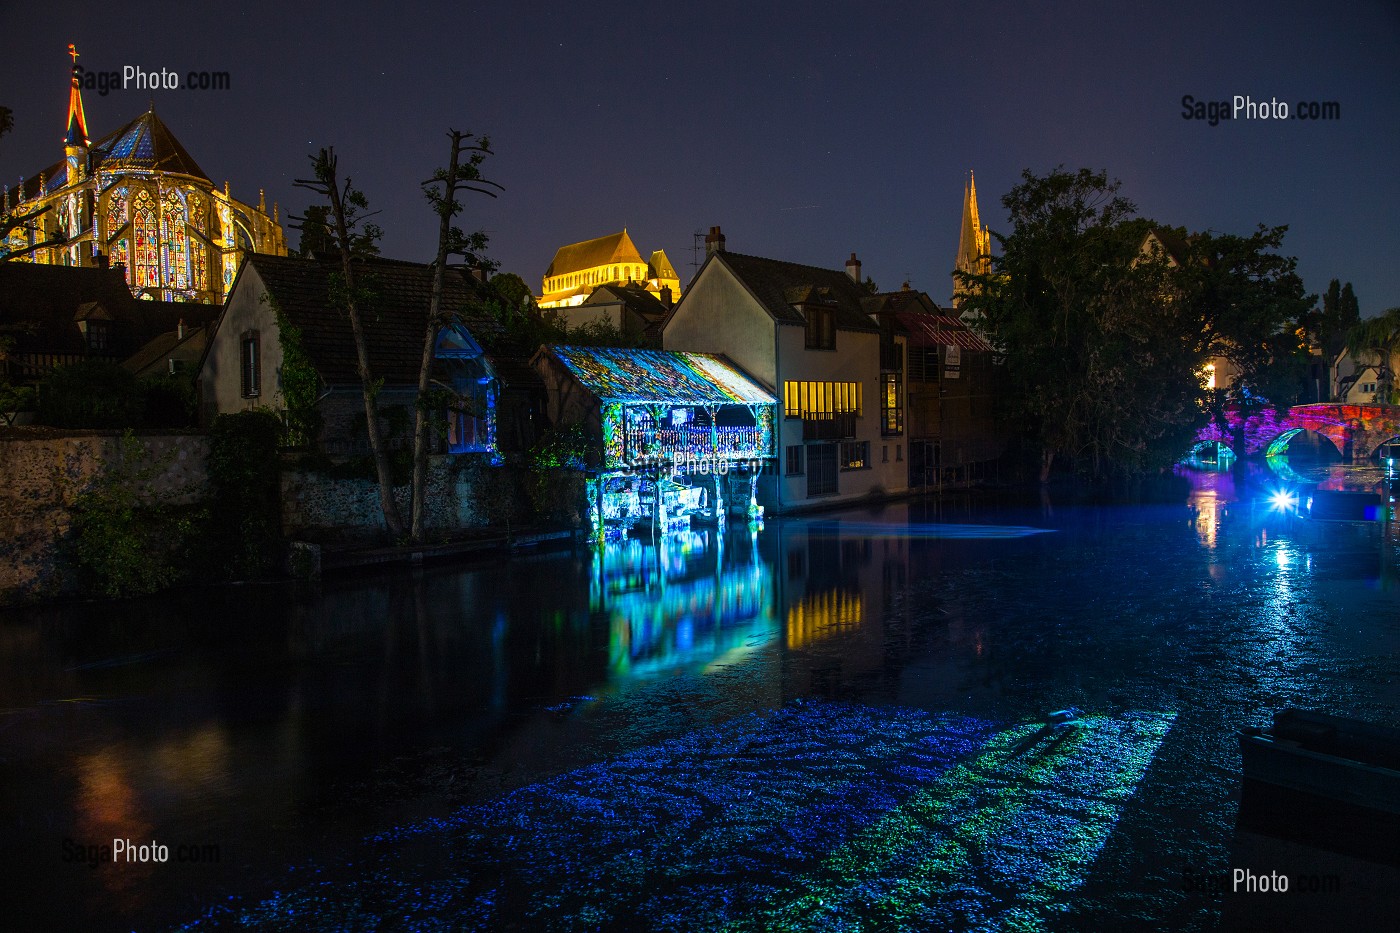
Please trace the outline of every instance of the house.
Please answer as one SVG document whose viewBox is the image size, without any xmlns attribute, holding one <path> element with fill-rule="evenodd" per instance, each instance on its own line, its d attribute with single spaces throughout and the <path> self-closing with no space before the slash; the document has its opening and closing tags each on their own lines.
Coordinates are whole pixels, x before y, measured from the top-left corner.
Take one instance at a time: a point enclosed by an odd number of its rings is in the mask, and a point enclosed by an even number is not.
<svg viewBox="0 0 1400 933">
<path fill-rule="evenodd" d="M 640 285 L 607 284 L 597 288 L 579 305 L 568 310 L 565 319 L 570 328 L 601 324 L 613 329 L 630 341 L 638 344 L 660 347 L 660 327 L 673 304 L 670 287 L 663 287 L 659 297 Z"/>
<path fill-rule="evenodd" d="M 880 325 L 890 353 L 896 333 L 903 336 L 906 348 L 902 361 L 907 411 L 905 430 L 909 486 L 914 488 L 967 478 L 1000 458 L 1006 448 L 1009 436 L 995 416 L 994 401 L 998 387 L 992 346 L 958 318 L 956 310 L 939 308 L 926 293 L 910 289 L 906 283 L 902 290 L 878 294 L 866 302 Z"/>
<path fill-rule="evenodd" d="M 53 368 L 92 359 L 121 363 L 163 334 L 186 328 L 193 331 L 214 320 L 221 308 L 199 303 L 138 300 L 130 293 L 121 270 L 101 266 L 73 267 L 11 261 L 0 263 L 0 337 L 10 346 L 0 362 L 0 381 L 22 384 L 36 384 Z M 137 375 L 145 374 L 147 367 L 143 365 Z"/>
<path fill-rule="evenodd" d="M 283 257 L 254 253 L 244 263 L 210 337 L 197 374 L 201 421 L 206 424 L 219 414 L 262 407 L 285 414 L 295 400 L 289 399 L 288 356 L 303 357 L 312 371 L 316 397 L 310 400 L 321 420 L 320 445 L 331 456 L 360 456 L 369 452 L 356 350 L 348 319 L 331 298 L 341 268 L 339 259 Z M 383 382 L 378 398 L 382 429 L 391 449 L 410 446 L 423 341 L 429 308 L 433 273 L 429 265 L 375 258 L 356 260 L 357 285 L 375 296 L 361 311 L 372 377 Z M 501 391 L 498 377 L 479 340 L 501 332 L 497 320 L 479 309 L 474 297 L 475 281 L 457 270 L 448 270 L 441 307 L 456 320 L 439 332 L 432 372 L 434 387 L 448 390 L 452 403 L 444 403 L 446 452 L 496 451 L 497 405 Z"/>
<path fill-rule="evenodd" d="M 589 491 L 596 514 L 594 528 L 658 525 L 669 530 L 695 517 L 723 524 L 732 505 L 745 515 L 759 516 L 756 497 L 757 478 L 773 463 L 777 398 L 722 355 L 673 351 L 594 347 L 542 346 L 534 361 L 548 391 L 548 414 L 553 425 L 582 425 L 590 447 L 586 465 L 595 476 Z"/>
<path fill-rule="evenodd" d="M 157 335 L 120 364 L 139 378 L 163 375 L 173 376 L 182 373 L 194 373 L 204 353 L 212 326 L 188 327 L 182 318 L 177 321 L 176 329 Z"/>
<path fill-rule="evenodd" d="M 777 469 L 766 474 L 760 485 L 762 504 L 771 510 L 783 511 L 905 491 L 908 487 L 902 374 L 897 361 L 903 356 L 905 337 L 896 334 L 883 355 L 881 329 L 865 308 L 869 294 L 860 284 L 860 261 L 852 254 L 845 272 L 729 252 L 721 229 L 714 226 L 706 239 L 707 259 L 663 325 L 662 338 L 665 349 L 722 354 L 782 398 L 782 416 L 779 420 Z"/>
</svg>

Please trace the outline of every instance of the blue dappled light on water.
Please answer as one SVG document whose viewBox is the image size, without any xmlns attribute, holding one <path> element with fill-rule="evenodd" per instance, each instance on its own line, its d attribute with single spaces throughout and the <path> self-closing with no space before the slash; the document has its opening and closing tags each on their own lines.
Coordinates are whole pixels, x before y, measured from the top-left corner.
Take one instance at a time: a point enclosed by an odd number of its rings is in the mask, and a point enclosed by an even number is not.
<svg viewBox="0 0 1400 933">
<path fill-rule="evenodd" d="M 243 927 L 321 930 L 383 927 L 482 930 L 511 926 L 556 931 L 620 923 L 656 929 L 880 929 L 897 922 L 933 929 L 976 918 L 971 928 L 1041 930 L 1063 913 L 1175 719 L 1169 712 L 1084 717 L 1071 725 L 1006 724 L 900 708 L 809 702 L 747 716 L 528 786 L 453 815 L 389 829 L 370 840 L 370 855 L 344 880 L 292 880 L 291 889 L 250 905 L 225 905 L 185 930 L 232 921 Z M 437 853 L 430 868 L 419 862 L 427 845 Z"/>
</svg>

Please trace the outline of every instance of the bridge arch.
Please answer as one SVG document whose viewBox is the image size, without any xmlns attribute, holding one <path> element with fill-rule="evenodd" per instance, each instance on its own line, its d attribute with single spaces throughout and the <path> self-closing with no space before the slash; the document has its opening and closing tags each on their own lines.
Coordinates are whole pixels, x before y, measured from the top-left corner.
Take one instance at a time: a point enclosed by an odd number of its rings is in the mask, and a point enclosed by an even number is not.
<svg viewBox="0 0 1400 933">
<path fill-rule="evenodd" d="M 1285 456 L 1291 443 L 1296 439 L 1310 436 L 1326 442 L 1328 448 L 1334 451 L 1339 457 L 1346 459 L 1345 439 L 1340 447 L 1337 438 L 1326 432 L 1315 431 L 1305 427 L 1294 427 L 1285 431 L 1270 442 L 1266 450 L 1266 456 L 1271 458 Z"/>
</svg>

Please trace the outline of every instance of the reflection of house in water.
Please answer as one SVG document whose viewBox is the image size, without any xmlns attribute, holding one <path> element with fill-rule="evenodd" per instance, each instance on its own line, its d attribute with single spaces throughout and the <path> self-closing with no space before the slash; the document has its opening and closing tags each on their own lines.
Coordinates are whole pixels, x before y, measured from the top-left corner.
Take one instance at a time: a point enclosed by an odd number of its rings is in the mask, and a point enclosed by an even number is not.
<svg viewBox="0 0 1400 933">
<path fill-rule="evenodd" d="M 557 346 L 542 348 L 534 360 L 548 392 L 551 422 L 582 425 L 591 445 L 590 503 L 596 529 L 621 531 L 638 526 L 672 531 L 689 529 L 692 517 L 722 525 L 732 505 L 751 518 L 760 516 L 753 497 L 757 478 L 773 456 L 776 397 L 719 355 L 667 351 Z"/>
<path fill-rule="evenodd" d="M 895 600 L 906 589 L 910 540 L 902 534 L 871 535 L 865 522 L 858 531 L 845 531 L 840 520 L 816 522 L 784 522 L 772 531 L 778 546 L 778 590 L 786 651 L 815 652 L 825 661 L 785 667 L 785 677 L 807 678 L 806 683 L 785 682 L 785 695 L 840 693 L 839 686 L 888 668 L 887 648 L 907 635 L 903 620 Z"/>
<path fill-rule="evenodd" d="M 715 664 L 736 661 L 772 642 L 779 630 L 774 613 L 772 570 L 757 554 L 756 532 L 733 531 L 728 537 L 712 529 L 661 537 L 655 545 L 634 540 L 607 543 L 595 553 L 591 592 L 592 610 L 608 615 L 610 634 L 610 668 L 614 676 L 644 676 L 671 670 L 704 670 Z"/>
</svg>

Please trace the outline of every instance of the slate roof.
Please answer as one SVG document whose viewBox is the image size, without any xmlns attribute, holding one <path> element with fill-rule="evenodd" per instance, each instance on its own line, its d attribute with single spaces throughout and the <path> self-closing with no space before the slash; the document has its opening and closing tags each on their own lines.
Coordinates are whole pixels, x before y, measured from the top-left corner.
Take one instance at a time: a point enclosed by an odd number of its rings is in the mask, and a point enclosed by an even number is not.
<svg viewBox="0 0 1400 933">
<path fill-rule="evenodd" d="M 207 344 L 209 332 L 205 327 L 191 327 L 187 326 L 181 339 L 178 329 L 159 334 L 121 363 L 122 367 L 133 373 L 140 374 L 143 370 L 164 359 L 170 358 L 178 348 L 184 347 L 182 356 L 196 360 L 202 355 Z"/>
<path fill-rule="evenodd" d="M 646 290 L 644 286 L 626 286 L 609 284 L 597 287 L 583 304 L 585 306 L 608 302 L 619 301 L 629 310 L 635 313 L 646 323 L 662 319 L 669 309 L 652 293 Z"/>
<path fill-rule="evenodd" d="M 357 356 L 346 313 L 330 304 L 331 277 L 340 271 L 340 261 L 251 254 L 246 263 L 255 270 L 283 314 L 301 331 L 303 347 L 318 373 L 327 385 L 358 383 Z M 375 258 L 357 261 L 357 287 L 368 287 L 377 297 L 361 311 L 373 376 L 391 384 L 416 384 L 431 293 L 432 269 L 429 265 Z M 457 314 L 474 337 L 485 344 L 502 333 L 501 324 L 473 300 L 475 286 L 461 270 L 451 269 L 445 279 L 442 310 Z"/>
<path fill-rule="evenodd" d="M 545 273 L 546 277 L 567 274 L 615 262 L 640 264 L 644 261 L 625 230 L 618 233 L 560 247 Z"/>
<path fill-rule="evenodd" d="M 867 314 L 863 302 L 869 294 L 853 281 L 846 272 L 739 254 L 725 251 L 715 254 L 714 258 L 728 266 L 739 280 L 743 282 L 776 321 L 788 324 L 805 324 L 806 318 L 796 305 L 807 303 L 830 307 L 833 311 L 836 329 L 875 332 L 880 328 Z"/>
<path fill-rule="evenodd" d="M 777 402 L 773 395 L 721 355 L 674 351 L 594 347 L 552 346 L 543 348 L 540 354 L 551 354 L 562 363 L 576 380 L 602 402 L 653 403 L 676 405 L 736 404 L 769 404 Z"/>
<path fill-rule="evenodd" d="M 149 110 L 122 127 L 93 143 L 90 149 L 90 174 L 131 170 L 176 173 L 210 181 L 207 175 L 153 110 Z M 51 193 L 68 185 L 66 161 L 60 160 L 43 170 L 45 186 L 43 193 Z M 24 180 L 23 190 L 25 199 L 39 196 L 39 173 Z"/>
</svg>

